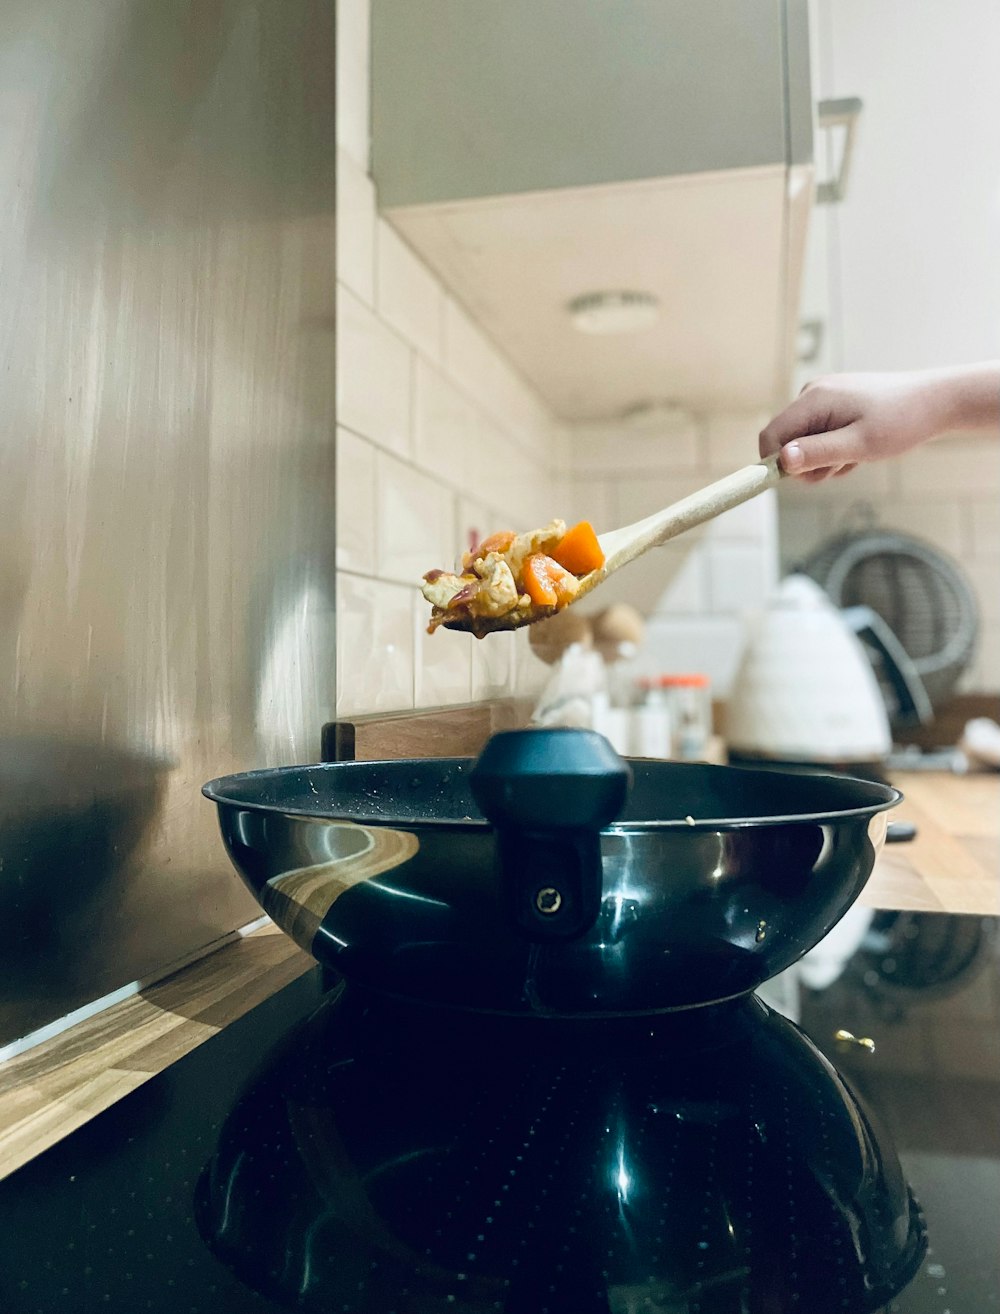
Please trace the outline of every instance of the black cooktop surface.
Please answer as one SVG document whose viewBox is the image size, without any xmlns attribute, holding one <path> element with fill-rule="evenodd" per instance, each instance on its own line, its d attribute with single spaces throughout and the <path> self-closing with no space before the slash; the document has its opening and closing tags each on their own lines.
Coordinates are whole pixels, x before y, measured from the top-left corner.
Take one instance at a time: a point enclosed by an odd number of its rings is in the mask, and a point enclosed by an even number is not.
<svg viewBox="0 0 1000 1314">
<path fill-rule="evenodd" d="M 318 969 L 308 974 L 0 1184 L 0 1311 L 154 1311 L 183 1314 L 299 1309 L 354 1314 L 591 1314 L 761 1314 L 890 1311 L 894 1314 L 989 1314 L 1000 1309 L 1000 944 L 994 920 L 930 914 L 855 914 L 862 919 L 844 950 L 766 992 L 779 1011 L 754 999 L 636 1024 L 502 1022 L 421 1012 L 325 987 Z"/>
</svg>

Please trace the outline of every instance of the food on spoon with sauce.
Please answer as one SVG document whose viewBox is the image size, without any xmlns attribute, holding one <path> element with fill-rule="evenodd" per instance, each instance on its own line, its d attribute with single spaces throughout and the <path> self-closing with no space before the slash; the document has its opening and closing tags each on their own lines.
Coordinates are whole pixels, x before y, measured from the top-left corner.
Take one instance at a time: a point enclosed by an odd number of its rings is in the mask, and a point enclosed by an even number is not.
<svg viewBox="0 0 1000 1314">
<path fill-rule="evenodd" d="M 528 620 L 554 614 L 576 599 L 584 578 L 604 565 L 605 558 L 592 526 L 584 521 L 567 530 L 565 522 L 557 519 L 543 528 L 521 534 L 506 530 L 492 535 L 463 556 L 460 573 L 433 569 L 424 576 L 423 595 L 433 607 L 428 631 L 433 633 L 440 625 L 469 630 L 481 637 L 496 628 L 514 628 Z"/>
</svg>

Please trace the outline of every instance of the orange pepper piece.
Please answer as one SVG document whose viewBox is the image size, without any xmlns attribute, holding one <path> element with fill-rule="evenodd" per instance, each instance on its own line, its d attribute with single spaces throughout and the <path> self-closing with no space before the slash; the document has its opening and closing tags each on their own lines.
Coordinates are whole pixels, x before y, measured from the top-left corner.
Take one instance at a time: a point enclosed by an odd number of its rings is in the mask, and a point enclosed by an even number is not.
<svg viewBox="0 0 1000 1314">
<path fill-rule="evenodd" d="M 551 553 L 551 557 L 559 564 L 576 576 L 582 576 L 604 565 L 605 557 L 596 534 L 591 524 L 583 520 L 567 531 Z"/>
<path fill-rule="evenodd" d="M 535 605 L 546 607 L 559 607 L 567 604 L 576 594 L 576 582 L 572 575 L 545 553 L 535 553 L 526 559 L 522 567 L 523 590 Z"/>
</svg>

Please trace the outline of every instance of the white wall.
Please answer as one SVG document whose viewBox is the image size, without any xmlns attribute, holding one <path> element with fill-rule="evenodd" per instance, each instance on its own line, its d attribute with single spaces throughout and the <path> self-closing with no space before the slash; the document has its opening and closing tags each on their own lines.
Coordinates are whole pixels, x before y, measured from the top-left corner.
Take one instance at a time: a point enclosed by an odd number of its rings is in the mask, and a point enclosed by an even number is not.
<svg viewBox="0 0 1000 1314">
<path fill-rule="evenodd" d="M 450 632 L 424 633 L 430 610 L 417 589 L 424 570 L 450 566 L 470 535 L 508 526 L 522 528 L 568 511 L 564 433 L 534 394 L 388 224 L 378 217 L 369 168 L 368 0 L 341 0 L 338 9 L 338 284 L 337 708 L 340 715 L 446 704 L 536 689 L 547 671 L 529 651 L 526 633 L 495 635 L 481 641 Z"/>
<path fill-rule="evenodd" d="M 630 602 L 648 617 L 646 649 L 639 666 L 645 674 L 699 671 L 709 676 L 715 696 L 727 694 L 742 647 L 747 616 L 764 606 L 777 578 L 777 501 L 772 490 L 653 551 L 607 582 L 593 597 L 592 611 L 612 601 Z M 631 523 L 758 459 L 757 435 L 767 417 L 751 413 L 713 413 L 629 424 L 575 426 L 570 432 L 574 477 L 574 515 L 591 520 L 599 530 Z"/>
</svg>

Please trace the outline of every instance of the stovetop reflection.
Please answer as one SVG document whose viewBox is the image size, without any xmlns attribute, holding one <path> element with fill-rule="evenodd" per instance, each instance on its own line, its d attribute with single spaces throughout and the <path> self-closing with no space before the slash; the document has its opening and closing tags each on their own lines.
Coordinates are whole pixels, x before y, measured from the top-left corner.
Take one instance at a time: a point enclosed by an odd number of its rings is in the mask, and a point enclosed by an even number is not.
<svg viewBox="0 0 1000 1314">
<path fill-rule="evenodd" d="M 309 972 L 0 1184 L 0 1310 L 10 1314 L 100 1311 L 164 1314 L 273 1314 L 288 1309 L 349 1314 L 544 1314 L 841 1314 L 989 1314 L 1000 1309 L 996 1218 L 1000 1215 L 1000 943 L 994 920 L 862 912 L 790 977 L 781 1002 L 803 1029 L 755 999 L 650 1023 L 550 1025 L 417 1013 L 371 999 L 327 992 L 319 970 Z M 875 1038 L 876 1052 L 834 1039 L 843 1029 Z M 898 1157 L 875 1116 L 889 1125 Z"/>
<path fill-rule="evenodd" d="M 274 1057 L 231 1112 L 196 1193 L 196 1224 L 212 1251 L 249 1284 L 292 1308 L 362 1314 L 564 1314 L 762 1314 L 799 1308 L 814 1314 L 859 1314 L 882 1307 L 912 1277 L 925 1251 L 924 1230 L 890 1142 L 818 1050 L 790 1023 L 754 998 L 662 1019 L 576 1024 L 495 1020 L 421 1012 L 345 992 L 324 1006 Z"/>
</svg>

